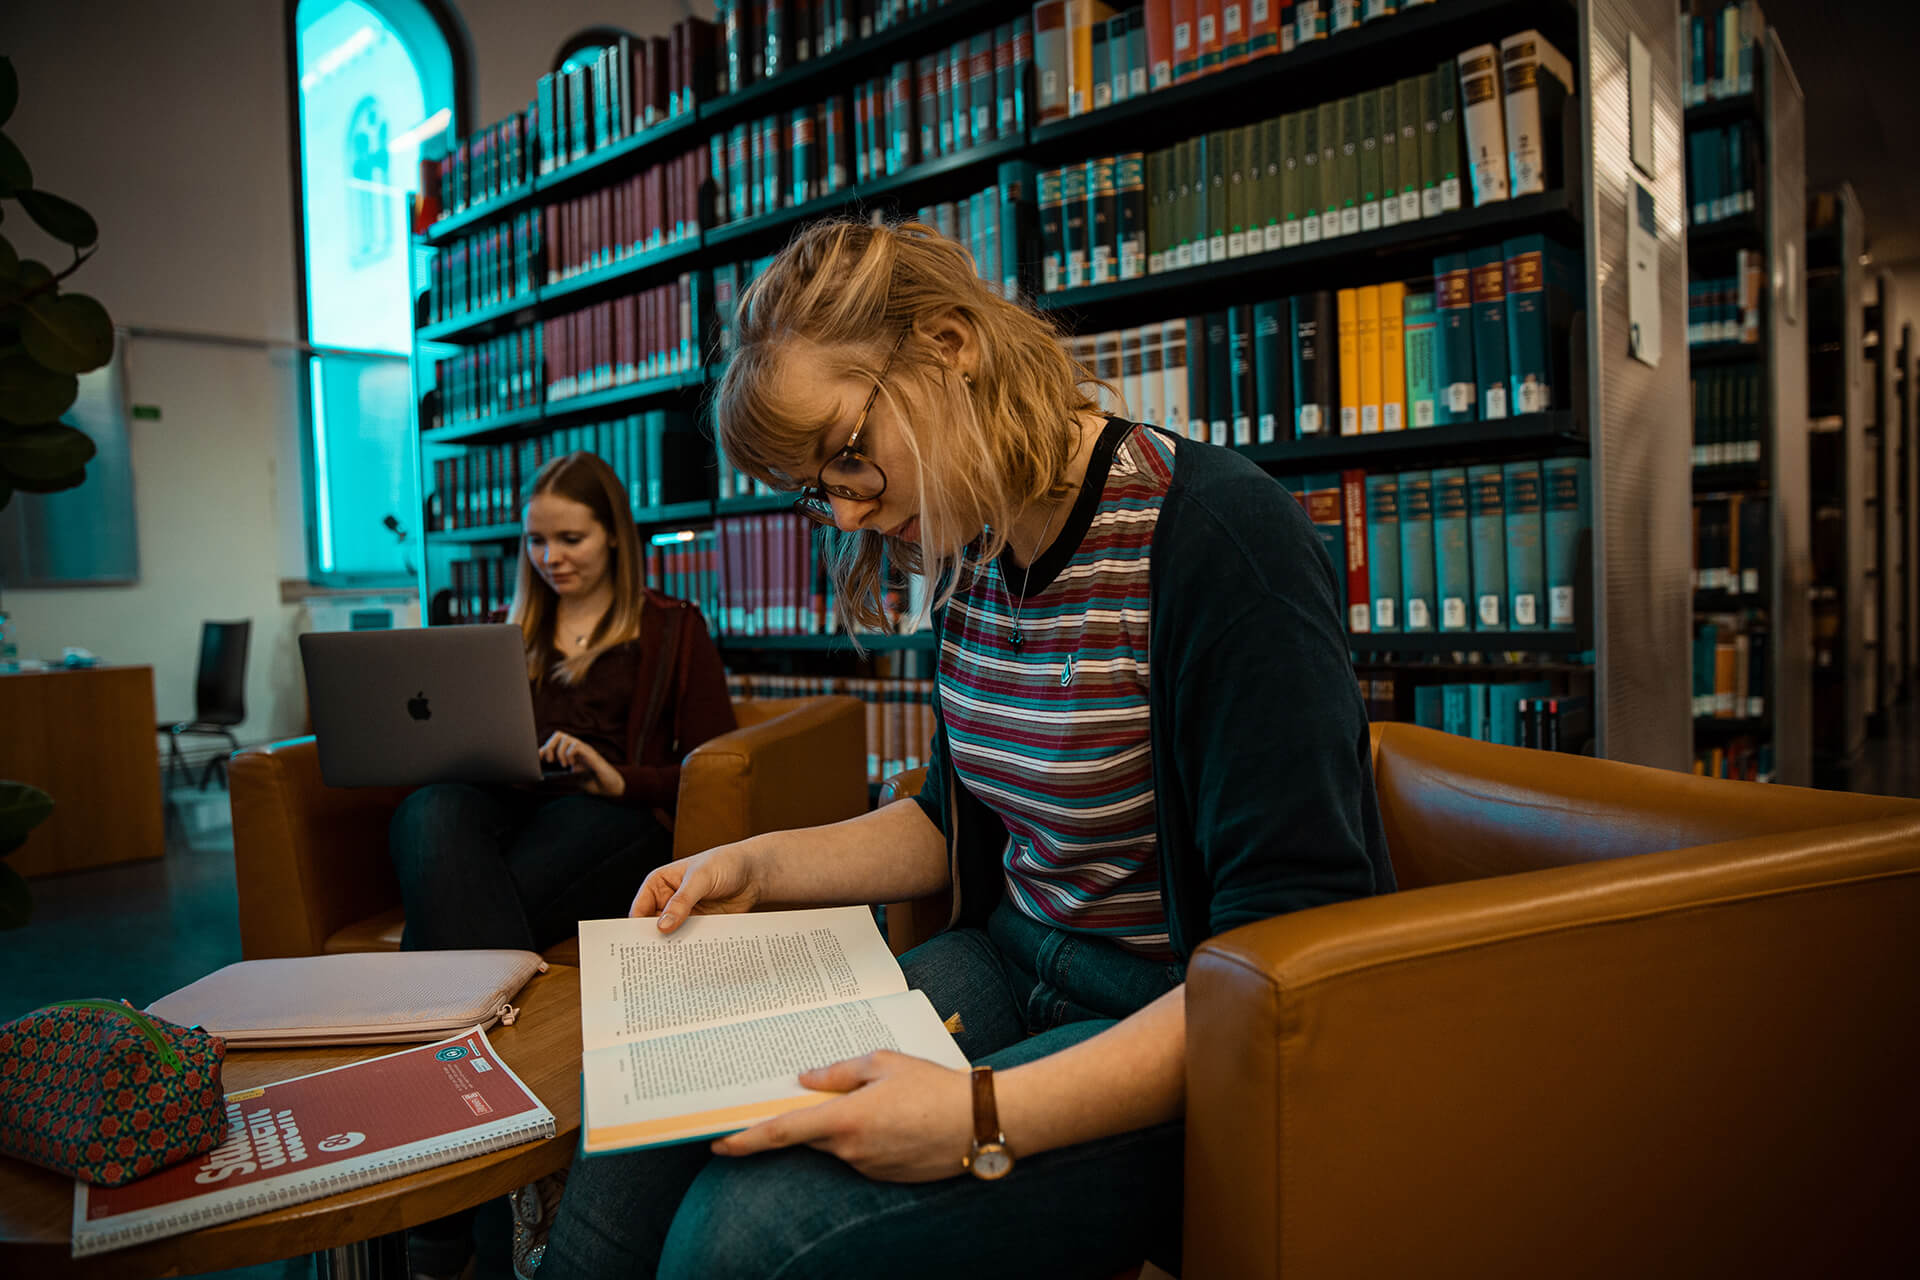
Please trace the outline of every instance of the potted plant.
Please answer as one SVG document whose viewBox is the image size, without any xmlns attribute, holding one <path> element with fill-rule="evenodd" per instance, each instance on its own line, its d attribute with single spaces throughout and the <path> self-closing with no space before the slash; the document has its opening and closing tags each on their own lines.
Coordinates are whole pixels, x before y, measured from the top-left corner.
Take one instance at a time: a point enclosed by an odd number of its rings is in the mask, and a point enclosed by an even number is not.
<svg viewBox="0 0 1920 1280">
<path fill-rule="evenodd" d="M 37 187 L 28 160 L 4 131 L 18 101 L 18 82 L 11 60 L 0 56 L 0 226 L 14 204 L 48 236 L 71 251 L 74 259 L 57 272 L 40 261 L 22 258 L 4 233 L 0 233 L 0 510 L 10 502 L 14 492 L 47 493 L 76 487 L 85 480 L 85 465 L 95 454 L 95 445 L 83 432 L 60 420 L 78 396 L 78 375 L 107 365 L 114 353 L 114 328 L 105 307 L 88 295 L 63 291 L 61 286 L 91 255 L 98 239 L 95 221 L 82 207 Z M 0 781 L 0 859 L 23 843 L 28 833 L 51 813 L 53 801 L 42 790 L 23 783 Z M 0 861 L 0 928 L 17 928 L 29 919 L 33 905 L 25 882 L 12 867 Z"/>
</svg>

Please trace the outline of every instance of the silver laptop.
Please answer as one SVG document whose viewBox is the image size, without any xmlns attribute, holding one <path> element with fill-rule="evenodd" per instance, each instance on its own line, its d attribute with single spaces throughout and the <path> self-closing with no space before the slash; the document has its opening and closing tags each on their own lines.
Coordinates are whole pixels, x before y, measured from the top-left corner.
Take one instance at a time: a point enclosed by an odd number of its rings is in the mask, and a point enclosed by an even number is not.
<svg viewBox="0 0 1920 1280">
<path fill-rule="evenodd" d="M 582 778 L 579 774 L 541 764 L 521 632 L 512 623 L 391 630 L 305 633 L 299 639 L 323 780 L 333 787 L 414 786 L 436 782 L 527 783 Z"/>
</svg>

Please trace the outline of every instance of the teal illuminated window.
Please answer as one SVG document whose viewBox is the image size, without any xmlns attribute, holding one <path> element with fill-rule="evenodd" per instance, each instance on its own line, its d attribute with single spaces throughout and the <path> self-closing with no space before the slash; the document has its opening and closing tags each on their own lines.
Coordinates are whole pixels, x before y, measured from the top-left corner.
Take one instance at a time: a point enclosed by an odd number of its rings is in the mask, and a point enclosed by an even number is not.
<svg viewBox="0 0 1920 1280">
<path fill-rule="evenodd" d="M 409 438 L 411 387 L 408 358 L 412 331 L 410 272 L 424 271 L 424 261 L 410 264 L 409 208 L 418 183 L 420 150 L 457 130 L 458 80 L 451 44 L 437 16 L 420 0 L 298 0 L 294 12 L 304 273 L 304 337 L 317 351 L 306 360 L 310 574 L 317 582 L 410 579 L 419 555 L 418 483 Z M 409 535 L 404 542 L 387 519 Z"/>
</svg>

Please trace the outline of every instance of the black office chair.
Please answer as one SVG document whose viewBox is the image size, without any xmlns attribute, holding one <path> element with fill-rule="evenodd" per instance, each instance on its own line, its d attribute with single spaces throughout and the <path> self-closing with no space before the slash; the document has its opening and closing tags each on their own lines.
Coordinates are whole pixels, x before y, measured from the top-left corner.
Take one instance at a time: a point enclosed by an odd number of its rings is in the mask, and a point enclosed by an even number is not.
<svg viewBox="0 0 1920 1280">
<path fill-rule="evenodd" d="M 178 743 L 182 735 L 223 737 L 233 752 L 241 747 L 230 728 L 245 720 L 245 685 L 251 621 L 204 622 L 195 691 L 195 717 L 191 721 L 158 725 L 158 731 L 169 734 L 168 778 L 170 782 L 176 767 L 192 775 Z M 215 776 L 227 787 L 226 764 L 229 753 L 216 753 L 202 771 L 198 785 L 202 791 Z"/>
</svg>

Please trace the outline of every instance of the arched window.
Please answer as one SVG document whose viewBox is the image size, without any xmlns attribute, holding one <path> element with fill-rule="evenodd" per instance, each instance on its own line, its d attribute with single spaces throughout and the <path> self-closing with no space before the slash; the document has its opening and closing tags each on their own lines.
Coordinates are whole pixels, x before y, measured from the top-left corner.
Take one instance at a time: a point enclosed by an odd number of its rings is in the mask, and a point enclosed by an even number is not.
<svg viewBox="0 0 1920 1280">
<path fill-rule="evenodd" d="M 466 128 L 461 51 L 444 11 L 421 0 L 290 0 L 299 151 L 296 186 L 299 203 L 304 340 L 319 350 L 306 359 L 309 575 L 319 582 L 390 582 L 410 578 L 419 553 L 417 480 L 409 433 L 411 395 L 408 358 L 412 337 L 411 277 L 425 262 L 410 262 L 409 209 L 423 146 Z"/>
</svg>

